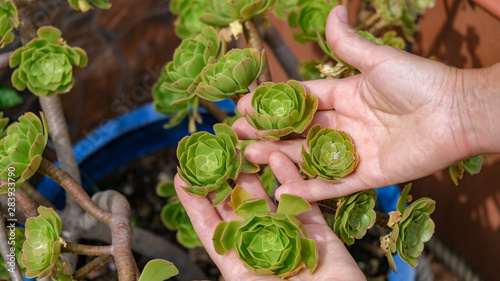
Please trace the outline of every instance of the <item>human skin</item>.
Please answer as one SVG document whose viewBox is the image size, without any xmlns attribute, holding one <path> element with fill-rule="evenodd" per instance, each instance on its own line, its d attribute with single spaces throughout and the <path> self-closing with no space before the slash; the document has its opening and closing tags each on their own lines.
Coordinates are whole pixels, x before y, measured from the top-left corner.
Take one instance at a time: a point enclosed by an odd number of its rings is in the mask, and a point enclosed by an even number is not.
<svg viewBox="0 0 500 281">
<path fill-rule="evenodd" d="M 330 183 L 317 179 L 292 181 L 283 184 L 276 192 L 277 197 L 284 193 L 299 195 L 311 202 L 345 195 L 371 188 L 376 188 L 417 179 L 443 169 L 461 160 L 485 153 L 500 152 L 500 114 L 498 108 L 500 104 L 500 64 L 481 69 L 458 69 L 387 46 L 375 44 L 357 34 L 347 23 L 347 11 L 343 6 L 337 6 L 329 14 L 326 29 L 327 40 L 337 55 L 346 62 L 358 68 L 361 74 L 349 78 L 318 80 L 302 82 L 308 92 L 318 96 L 319 106 L 312 123 L 347 132 L 353 139 L 360 161 L 356 171 L 337 183 Z M 281 167 L 284 161 L 302 162 L 301 147 L 305 145 L 306 132 L 290 140 L 253 143 L 246 148 L 245 155 L 252 162 L 259 164 L 272 164 L 274 173 L 285 173 Z M 241 139 L 256 139 L 254 128 L 242 118 L 234 123 L 233 128 Z M 238 104 L 238 109 L 241 113 L 254 111 L 250 104 L 251 94 L 247 94 Z M 272 156 L 277 150 L 285 153 L 291 160 Z"/>
</svg>

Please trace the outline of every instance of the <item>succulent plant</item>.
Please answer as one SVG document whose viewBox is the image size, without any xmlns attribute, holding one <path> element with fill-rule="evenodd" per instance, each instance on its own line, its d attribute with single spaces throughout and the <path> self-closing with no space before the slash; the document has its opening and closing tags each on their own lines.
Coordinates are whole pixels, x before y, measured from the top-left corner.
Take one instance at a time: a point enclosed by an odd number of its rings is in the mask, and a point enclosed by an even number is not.
<svg viewBox="0 0 500 281">
<path fill-rule="evenodd" d="M 330 10 L 339 4 L 336 0 L 299 0 L 297 4 L 297 10 L 290 12 L 288 19 L 289 27 L 300 29 L 300 33 L 293 33 L 292 35 L 295 40 L 300 43 L 305 43 L 309 41 L 317 41 L 317 34 L 324 35 L 327 17 Z"/>
<path fill-rule="evenodd" d="M 281 278 L 288 278 L 298 273 L 302 268 L 306 267 L 313 273 L 318 263 L 318 254 L 315 241 L 307 238 L 307 234 L 301 222 L 295 216 L 311 208 L 310 204 L 301 198 L 296 196 L 285 194 L 281 196 L 281 200 L 276 213 L 270 211 L 269 205 L 265 199 L 252 199 L 241 186 L 236 186 L 231 196 L 230 206 L 234 209 L 236 215 L 242 217 L 244 221 L 237 220 L 228 222 L 221 222 L 216 228 L 213 239 L 215 249 L 218 254 L 223 255 L 234 249 L 237 255 L 247 269 L 252 272 L 259 275 L 276 275 Z"/>
<path fill-rule="evenodd" d="M 178 0 L 170 2 L 170 11 L 178 16 L 174 23 L 175 29 L 176 34 L 181 38 L 193 38 L 197 35 L 200 34 L 203 29 L 208 26 L 208 25 L 200 20 L 200 16 L 205 12 L 207 6 L 209 5 L 210 1 L 206 0 Z"/>
<path fill-rule="evenodd" d="M 315 67 L 319 65 L 324 63 L 323 62 L 315 60 L 307 60 L 300 62 L 298 67 L 301 77 L 305 80 L 315 80 L 320 79 L 322 78 L 321 73 L 317 67 Z"/>
<path fill-rule="evenodd" d="M 1 139 L 6 135 L 7 131 L 7 126 L 9 123 L 9 118 L 4 116 L 3 112 L 0 112 L 0 139 Z"/>
<path fill-rule="evenodd" d="M 40 216 L 28 218 L 26 222 L 26 240 L 23 245 L 23 250 L 22 263 L 27 268 L 26 277 L 31 278 L 41 278 L 47 276 L 51 276 L 58 261 L 62 246 L 65 242 L 59 237 L 62 225 L 59 217 L 53 209 L 40 206 L 38 209 Z"/>
<path fill-rule="evenodd" d="M 485 155 L 480 155 L 472 158 L 461 161 L 449 167 L 449 174 L 455 185 L 458 185 L 458 181 L 462 179 L 465 171 L 471 175 L 474 175 L 479 173 L 482 167 L 483 163 L 483 158 L 485 158 Z"/>
<path fill-rule="evenodd" d="M 14 234 L 14 240 L 9 239 L 9 248 L 14 249 L 15 257 L 16 261 L 20 261 L 22 257 L 22 247 L 24 242 L 26 238 L 24 234 L 24 228 L 15 227 Z M 10 276 L 9 269 L 12 267 L 6 263 L 0 255 L 0 280 L 10 280 Z M 21 264 L 19 264 L 20 270 L 24 275 L 26 268 Z M 9 236 L 10 239 L 13 236 Z M 11 258 L 13 257 L 8 257 Z"/>
<path fill-rule="evenodd" d="M 235 146 L 238 142 L 238 138 L 236 134 L 230 127 L 225 124 L 220 123 L 214 125 L 215 136 L 206 132 L 198 132 L 184 138 L 179 142 L 177 150 L 177 156 L 179 161 L 178 172 L 180 176 L 188 186 L 182 188 L 189 194 L 201 196 L 205 196 L 212 191 L 216 191 L 216 197 L 214 202 L 214 206 L 223 202 L 230 194 L 232 189 L 227 182 L 228 179 L 236 179 L 240 172 L 253 173 L 259 171 L 259 167 L 243 160 L 244 156 L 236 150 Z"/>
<path fill-rule="evenodd" d="M 12 1 L 0 0 L 0 48 L 2 48 L 13 41 L 15 37 L 12 31 L 19 26 L 19 21 L 17 9 L 16 4 Z"/>
<path fill-rule="evenodd" d="M 226 26 L 235 21 L 244 21 L 264 14 L 270 10 L 276 0 L 214 0 L 209 2 L 209 4 L 206 8 L 207 11 L 201 16 L 201 20 L 206 23 L 217 26 Z"/>
<path fill-rule="evenodd" d="M 407 184 L 402 192 L 397 204 L 397 211 L 391 212 L 388 226 L 393 227 L 392 232 L 381 238 L 381 247 L 386 254 L 390 266 L 396 273 L 396 268 L 393 257 L 397 252 L 402 260 L 414 268 L 418 263 L 417 257 L 422 253 L 424 247 L 424 243 L 431 239 L 434 232 L 435 225 L 430 216 L 433 212 L 435 208 L 435 201 L 431 199 L 423 197 L 418 199 L 405 208 L 405 204 L 410 202 L 412 197 L 408 195 L 411 188 L 411 184 Z"/>
<path fill-rule="evenodd" d="M 12 82 L 15 88 L 19 90 L 23 90 L 27 87 L 33 94 L 41 96 L 51 96 L 60 93 L 66 93 L 72 88 L 74 79 L 73 76 L 73 65 L 80 67 L 84 67 L 87 63 L 87 57 L 85 52 L 82 48 L 68 46 L 61 36 L 61 32 L 57 28 L 50 26 L 45 26 L 38 29 L 37 33 L 38 37 L 29 42 L 27 45 L 16 50 L 10 58 L 10 67 L 20 66 L 12 73 Z"/>
<path fill-rule="evenodd" d="M 288 13 L 296 8 L 298 0 L 276 0 L 276 1 L 273 8 L 273 12 L 277 17 L 281 19 L 285 19 Z"/>
<path fill-rule="evenodd" d="M 315 125 L 310 130 L 306 140 L 309 153 L 302 147 L 302 157 L 304 162 L 299 163 L 300 170 L 311 178 L 317 177 L 325 181 L 334 182 L 348 175 L 354 171 L 358 164 L 359 160 L 359 156 L 355 151 L 353 142 L 350 136 L 344 132 L 335 130 L 329 128 L 321 129 L 319 125 Z"/>
<path fill-rule="evenodd" d="M 262 173 L 258 176 L 264 188 L 269 196 L 272 196 L 273 193 L 276 185 L 277 184 L 277 180 L 272 170 L 269 165 L 267 165 L 262 169 Z"/>
<path fill-rule="evenodd" d="M 17 187 L 23 182 L 28 179 L 37 171 L 42 159 L 42 153 L 47 143 L 48 137 L 46 117 L 41 113 L 41 120 L 34 114 L 29 112 L 18 118 L 19 122 L 13 123 L 8 127 L 6 136 L 0 140 L 0 179 L 9 179 L 9 181 L 0 186 L 0 194 L 4 194 L 8 192 L 9 188 Z M 14 184 L 10 179 L 15 180 Z"/>
<path fill-rule="evenodd" d="M 177 239 L 180 244 L 187 248 L 193 248 L 198 246 L 202 246 L 202 244 L 196 233 L 184 207 L 180 202 L 175 190 L 174 183 L 170 181 L 171 182 L 164 182 L 158 185 L 156 190 L 159 196 L 168 198 L 168 203 L 162 208 L 161 217 L 162 221 L 167 228 L 172 231 L 177 231 L 176 236 Z"/>
<path fill-rule="evenodd" d="M 93 6 L 103 9 L 110 9 L 111 7 L 111 3 L 107 0 L 68 0 L 69 3 L 72 8 L 79 11 L 86 12 L 91 9 L 93 8 Z"/>
<path fill-rule="evenodd" d="M 399 37 L 395 31 L 389 31 L 384 33 L 384 35 L 380 38 L 381 42 L 381 44 L 390 46 L 401 50 L 405 49 L 406 45 L 406 44 L 403 38 Z"/>
<path fill-rule="evenodd" d="M 73 281 L 72 276 L 72 269 L 70 263 L 62 256 L 59 257 L 64 261 L 58 261 L 56 265 L 57 269 L 57 272 L 52 276 L 51 277 L 53 281 Z"/>
<path fill-rule="evenodd" d="M 367 230 L 373 226 L 376 218 L 376 214 L 374 210 L 376 198 L 377 196 L 375 190 L 370 189 L 342 197 L 338 200 L 333 229 L 335 234 L 340 238 L 340 240 L 349 245 L 353 244 L 355 240 L 363 238 Z"/>
<path fill-rule="evenodd" d="M 248 87 L 257 79 L 261 72 L 265 63 L 265 56 L 263 51 L 262 57 L 257 50 L 252 48 L 245 49 L 233 49 L 228 52 L 216 62 L 212 58 L 212 63 L 205 66 L 199 78 L 200 82 L 197 83 L 195 94 L 202 98 L 211 101 L 219 101 L 233 96 L 236 94 L 244 94 L 249 92 Z"/>
<path fill-rule="evenodd" d="M 278 83 L 266 82 L 258 86 L 252 97 L 251 102 L 253 109 L 253 116 L 246 112 L 245 117 L 249 124 L 258 130 L 267 130 L 267 135 L 257 135 L 266 140 L 278 140 L 282 137 L 292 133 L 302 133 L 309 125 L 312 121 L 312 118 L 318 107 L 318 98 L 313 94 L 307 94 L 305 89 L 299 81 L 290 80 L 286 83 Z"/>
</svg>

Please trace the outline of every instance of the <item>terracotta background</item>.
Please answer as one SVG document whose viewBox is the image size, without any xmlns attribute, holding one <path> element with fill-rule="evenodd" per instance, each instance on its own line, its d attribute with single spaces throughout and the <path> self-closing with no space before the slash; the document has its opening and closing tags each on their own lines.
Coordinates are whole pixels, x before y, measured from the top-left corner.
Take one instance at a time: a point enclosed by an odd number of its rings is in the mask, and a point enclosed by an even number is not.
<svg viewBox="0 0 500 281">
<path fill-rule="evenodd" d="M 76 87 L 62 98 L 73 141 L 77 141 L 111 118 L 125 113 L 151 100 L 150 89 L 159 74 L 161 66 L 172 58 L 173 51 L 180 42 L 173 33 L 172 26 L 174 18 L 168 11 L 167 0 L 144 0 L 138 1 L 112 0 L 113 7 L 110 11 L 94 10 L 84 14 L 72 11 L 64 0 L 41 0 L 36 2 L 36 23 L 40 25 L 50 23 L 60 28 L 69 44 L 82 47 L 88 52 L 90 64 L 84 69 L 76 71 Z M 416 197 L 429 196 L 437 200 L 437 208 L 433 217 L 436 223 L 436 236 L 455 252 L 466 260 L 469 265 L 486 280 L 499 280 L 500 224 L 500 157 L 492 157 L 481 173 L 474 176 L 465 175 L 459 187 L 454 186 L 445 171 L 414 182 L 412 192 Z M 462 0 L 436 0 L 436 6 L 428 11 L 420 20 L 421 32 L 417 34 L 413 49 L 414 53 L 426 57 L 433 55 L 439 61 L 462 68 L 485 67 L 500 61 L 500 19 L 473 2 Z M 289 35 L 290 31 L 284 23 L 274 20 L 284 39 L 294 47 L 293 51 L 299 59 L 321 57 L 321 52 L 312 43 L 304 46 L 294 42 Z M 27 104 L 10 110 L 7 114 L 13 117 L 26 109 L 37 110 L 37 101 L 28 94 L 23 93 Z M 271 54 L 270 59 L 274 81 L 288 80 Z M 359 0 L 351 0 L 350 17 L 353 22 L 359 6 Z"/>
</svg>

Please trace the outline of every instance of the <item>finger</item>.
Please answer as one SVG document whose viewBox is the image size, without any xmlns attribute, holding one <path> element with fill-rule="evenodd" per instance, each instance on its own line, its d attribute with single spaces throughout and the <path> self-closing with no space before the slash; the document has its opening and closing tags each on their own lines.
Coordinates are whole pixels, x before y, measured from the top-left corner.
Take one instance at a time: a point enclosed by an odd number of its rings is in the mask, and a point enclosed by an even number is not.
<svg viewBox="0 0 500 281">
<path fill-rule="evenodd" d="M 239 139 L 242 140 L 247 140 L 258 139 L 257 133 L 261 135 L 265 135 L 267 131 L 260 131 L 251 126 L 246 120 L 245 118 L 239 118 L 234 122 L 232 126 L 233 130 L 237 133 Z"/>
<path fill-rule="evenodd" d="M 311 210 L 308 211 L 300 214 L 296 217 L 304 224 L 328 225 L 322 213 L 317 204 L 313 203 L 311 205 Z"/>
<path fill-rule="evenodd" d="M 326 111 L 318 111 L 314 114 L 313 119 L 311 122 L 311 124 L 305 131 L 300 134 L 303 138 L 306 138 L 309 131 L 313 125 L 320 125 L 321 128 L 329 128 L 336 129 L 338 125 L 338 112 L 334 110 L 328 110 Z"/>
<path fill-rule="evenodd" d="M 347 11 L 344 6 L 339 5 L 332 9 L 328 17 L 326 25 L 326 37 L 328 42 L 336 54 L 344 61 L 359 69 L 362 73 L 369 70 L 378 63 L 381 59 L 385 59 L 384 50 L 388 50 L 388 47 L 374 43 L 358 34 L 352 29 L 348 23 Z"/>
<path fill-rule="evenodd" d="M 272 212 L 276 212 L 276 206 L 273 201 L 267 193 L 264 188 L 257 174 L 249 174 L 243 173 L 239 175 L 236 181 L 239 185 L 243 187 L 249 194 L 253 198 L 265 198 L 268 203 Z"/>
<path fill-rule="evenodd" d="M 246 147 L 245 152 L 245 157 L 251 162 L 257 164 L 268 164 L 271 153 L 275 151 L 280 151 L 286 154 L 293 162 L 297 162 L 302 161 L 301 152 L 302 148 L 306 143 L 306 139 L 299 139 L 295 140 L 269 141 L 254 142 Z"/>
<path fill-rule="evenodd" d="M 252 115 L 253 111 L 253 107 L 251 105 L 251 99 L 253 95 L 253 93 L 249 93 L 245 95 L 238 101 L 237 108 L 240 114 L 245 115 L 245 111 Z"/>
<path fill-rule="evenodd" d="M 335 96 L 339 95 L 352 95 L 353 89 L 356 89 L 358 82 L 358 76 L 348 78 L 344 79 L 325 79 L 305 81 L 301 82 L 304 86 L 307 93 L 311 93 L 317 96 L 318 100 L 318 110 L 328 110 L 335 109 L 336 105 L 335 100 Z"/>
</svg>

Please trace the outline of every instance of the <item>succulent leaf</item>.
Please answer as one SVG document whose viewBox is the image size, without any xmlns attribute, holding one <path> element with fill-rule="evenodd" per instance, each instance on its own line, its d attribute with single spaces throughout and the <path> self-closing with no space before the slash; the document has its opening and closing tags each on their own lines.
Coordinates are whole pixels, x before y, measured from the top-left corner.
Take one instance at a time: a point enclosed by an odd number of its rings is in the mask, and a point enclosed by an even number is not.
<svg viewBox="0 0 500 281">
<path fill-rule="evenodd" d="M 142 273 L 138 281 L 162 281 L 174 276 L 179 273 L 178 269 L 174 265 L 174 264 L 168 261 L 159 259 L 155 259 L 148 262 L 144 268 Z"/>
<path fill-rule="evenodd" d="M 359 156 L 355 151 L 353 142 L 349 135 L 344 132 L 331 129 L 330 128 L 320 129 L 319 125 L 315 125 L 309 131 L 306 142 L 309 153 L 303 148 L 302 153 L 303 162 L 299 163 L 301 170 L 310 177 L 317 177 L 326 181 L 335 182 L 353 172 L 357 166 L 359 161 Z"/>
<path fill-rule="evenodd" d="M 209 5 L 206 6 L 206 12 L 202 14 L 200 19 L 207 24 L 218 26 L 226 26 L 235 21 L 244 21 L 264 14 L 272 8 L 275 0 L 215 0 L 209 1 Z"/>
<path fill-rule="evenodd" d="M 483 163 L 483 158 L 486 159 L 485 155 L 481 155 L 468 159 L 464 160 L 454 164 L 453 165 L 449 167 L 449 173 L 451 178 L 455 185 L 458 185 L 458 181 L 462 179 L 465 171 L 471 175 L 474 175 L 479 173 L 482 167 Z"/>
<path fill-rule="evenodd" d="M 45 97 L 67 92 L 73 87 L 73 65 L 80 67 L 84 67 L 87 62 L 87 57 L 85 53 L 82 49 L 69 47 L 61 37 L 61 33 L 57 28 L 50 26 L 43 26 L 37 31 L 38 37 L 29 42 L 26 46 L 20 48 L 15 51 L 10 60 L 10 66 L 13 68 L 20 65 L 13 73 L 11 79 L 14 86 L 17 90 L 23 90 L 27 87 L 33 94 Z"/>
<path fill-rule="evenodd" d="M 12 31 L 19 26 L 19 20 L 17 8 L 13 1 L 0 0 L 0 48 L 2 48 L 13 41 L 15 37 Z"/>
<path fill-rule="evenodd" d="M 72 8 L 78 11 L 87 12 L 88 10 L 93 9 L 94 6 L 98 8 L 105 9 L 110 9 L 111 7 L 111 2 L 110 4 L 108 0 L 68 0 L 69 3 Z"/>
<path fill-rule="evenodd" d="M 246 111 L 245 117 L 249 124 L 258 130 L 267 130 L 266 136 L 257 134 L 260 138 L 268 140 L 277 140 L 293 132 L 298 133 L 302 133 L 312 121 L 312 118 L 317 109 L 318 103 L 317 97 L 313 94 L 307 94 L 305 88 L 297 81 L 291 80 L 286 83 L 278 83 L 266 82 L 258 86 L 252 97 L 251 104 L 254 110 L 252 116 Z"/>
<path fill-rule="evenodd" d="M 37 171 L 42 159 L 41 155 L 47 143 L 48 137 L 47 126 L 47 122 L 42 112 L 40 112 L 41 120 L 34 114 L 29 112 L 19 118 L 19 122 L 15 122 L 8 127 L 6 136 L 0 140 L 0 179 L 15 179 L 15 185 L 12 181 L 0 185 L 0 194 L 4 194 L 8 192 L 9 188 L 16 187 L 16 188 L 29 178 Z"/>
<path fill-rule="evenodd" d="M 206 0 L 176 0 L 170 2 L 170 11 L 174 14 L 178 16 L 174 23 L 175 29 L 176 34 L 183 39 L 189 38 L 193 38 L 197 35 L 200 34 L 203 29 L 208 26 L 208 25 L 200 20 L 200 16 L 205 12 L 207 6 L 209 5 L 210 1 Z"/>
<path fill-rule="evenodd" d="M 38 209 L 40 216 L 28 218 L 26 222 L 26 240 L 23 245 L 23 249 L 22 264 L 27 268 L 26 277 L 31 278 L 40 278 L 53 275 L 53 270 L 58 261 L 62 246 L 65 242 L 59 237 L 62 225 L 59 217 L 53 209 L 40 206 Z"/>
<path fill-rule="evenodd" d="M 356 239 L 361 239 L 366 233 L 367 229 L 371 228 L 375 224 L 376 214 L 374 210 L 376 198 L 376 194 L 375 190 L 371 189 L 345 196 L 339 199 L 335 217 L 335 222 L 333 228 L 336 235 L 345 243 L 349 245 L 353 244 Z"/>
<path fill-rule="evenodd" d="M 288 278 L 298 273 L 303 268 L 307 266 L 312 273 L 318 264 L 318 251 L 314 240 L 308 238 L 302 223 L 295 218 L 295 214 L 311 208 L 309 204 L 299 197 L 289 195 L 282 199 L 286 206 L 281 208 L 281 213 L 271 213 L 266 199 L 252 199 L 242 187 L 237 186 L 234 190 L 232 196 L 233 200 L 231 206 L 237 210 L 246 209 L 243 215 L 244 221 L 221 222 L 217 227 L 213 238 L 215 250 L 220 254 L 224 254 L 234 249 L 237 255 L 247 269 L 252 272 L 259 275 L 276 275 L 281 278 Z M 291 211 L 292 206 L 300 206 L 299 210 Z"/>
</svg>

